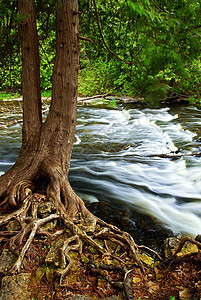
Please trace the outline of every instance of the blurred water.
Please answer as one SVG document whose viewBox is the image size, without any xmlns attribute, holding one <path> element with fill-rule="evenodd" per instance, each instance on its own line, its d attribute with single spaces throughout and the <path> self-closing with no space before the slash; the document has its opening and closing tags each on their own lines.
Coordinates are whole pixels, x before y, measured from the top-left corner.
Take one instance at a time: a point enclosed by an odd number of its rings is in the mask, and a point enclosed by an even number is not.
<svg viewBox="0 0 201 300">
<path fill-rule="evenodd" d="M 71 163 L 70 180 L 76 191 L 82 195 L 86 202 L 91 202 L 103 201 L 110 204 L 113 209 L 111 214 L 120 209 L 130 211 L 130 219 L 135 230 L 135 217 L 131 217 L 133 211 L 140 216 L 150 216 L 154 223 L 165 229 L 169 229 L 175 234 L 187 234 L 193 236 L 201 233 L 201 157 L 187 155 L 201 152 L 201 111 L 195 108 L 185 108 L 139 109 L 131 106 L 127 107 L 120 106 L 115 109 L 108 109 L 91 107 L 78 107 L 78 121 L 75 141 Z M 5 172 L 14 162 L 19 152 L 21 142 L 20 131 L 22 127 L 18 124 L 7 128 L 0 128 L 0 172 Z M 164 158 L 156 156 L 162 154 L 173 154 L 177 152 L 185 156 L 177 158 Z M 4 123 L 6 118 L 17 119 L 19 115 L 7 116 L 0 115 L 0 124 Z"/>
</svg>

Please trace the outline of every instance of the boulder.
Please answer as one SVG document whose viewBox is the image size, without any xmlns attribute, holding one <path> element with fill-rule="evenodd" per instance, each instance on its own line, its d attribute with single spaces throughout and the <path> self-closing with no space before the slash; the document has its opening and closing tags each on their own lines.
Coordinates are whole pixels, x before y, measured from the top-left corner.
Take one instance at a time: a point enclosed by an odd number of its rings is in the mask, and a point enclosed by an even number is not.
<svg viewBox="0 0 201 300">
<path fill-rule="evenodd" d="M 32 299 L 31 294 L 32 294 L 30 290 L 29 289 L 29 281 L 31 274 L 29 273 L 23 273 L 19 274 L 10 276 L 5 276 L 2 281 L 1 288 L 0 300 L 11 300 L 15 299 L 22 300 L 28 300 Z"/>
</svg>

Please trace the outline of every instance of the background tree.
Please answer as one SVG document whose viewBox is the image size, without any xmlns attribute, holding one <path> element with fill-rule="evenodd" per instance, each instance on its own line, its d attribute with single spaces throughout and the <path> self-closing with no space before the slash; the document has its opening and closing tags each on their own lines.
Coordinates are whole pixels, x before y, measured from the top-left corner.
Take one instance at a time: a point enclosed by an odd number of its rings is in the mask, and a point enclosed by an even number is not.
<svg viewBox="0 0 201 300">
<path fill-rule="evenodd" d="M 200 53 L 198 49 L 200 48 L 200 19 L 201 9 L 199 1 L 176 1 L 172 2 L 166 1 L 135 0 L 123 1 L 118 1 L 114 2 L 97 1 L 97 6 L 101 27 L 105 42 L 110 48 L 114 52 L 123 60 L 131 63 L 129 64 L 119 60 L 108 52 L 100 36 L 94 34 L 98 30 L 94 5 L 89 5 L 87 0 L 82 8 L 85 13 L 81 17 L 81 29 L 84 35 L 90 36 L 94 42 L 93 44 L 81 44 L 81 65 L 82 67 L 80 79 L 81 85 L 80 91 L 84 94 L 86 89 L 88 93 L 97 91 L 94 89 L 100 86 L 103 92 L 114 92 L 133 95 L 147 96 L 147 100 L 152 100 L 153 98 L 164 99 L 170 91 L 191 96 L 197 95 L 197 99 L 200 99 Z M 88 76 L 93 76 L 97 84 L 95 88 L 91 87 L 88 83 Z M 89 17 L 91 22 L 86 22 Z M 177 82 L 173 87 L 172 82 Z M 89 65 L 87 58 L 91 61 Z M 89 9 L 86 9 L 88 4 Z"/>
<path fill-rule="evenodd" d="M 171 2 L 163 0 L 145 0 L 141 1 L 135 0 L 123 1 L 125 0 L 96 1 L 80 0 L 80 12 L 81 36 L 88 37 L 93 43 L 81 40 L 81 52 L 79 82 L 79 93 L 84 96 L 99 93 L 127 94 L 134 96 L 146 96 L 146 100 L 163 99 L 172 93 L 185 94 L 193 100 L 200 100 L 200 29 L 200 19 L 201 9 L 199 1 L 177 1 Z M 16 13 L 16 1 L 7 5 L 5 0 L 1 0 L 3 9 L 0 16 L 2 25 L 1 34 L 2 64 L 0 77 L 1 89 L 17 90 L 20 86 L 20 77 L 21 69 L 19 57 L 19 47 L 16 42 L 18 34 L 17 25 L 19 19 Z M 52 72 L 54 62 L 55 40 L 53 27 L 55 17 L 54 13 L 56 0 L 49 1 L 36 1 L 37 19 L 39 34 L 41 65 L 41 87 L 43 91 L 51 88 Z M 12 55 L 5 51 L 9 46 L 12 51 Z M 97 17 L 100 23 L 98 26 Z M 10 33 L 4 36 L 5 32 Z M 101 27 L 102 37 L 100 32 Z"/>
</svg>

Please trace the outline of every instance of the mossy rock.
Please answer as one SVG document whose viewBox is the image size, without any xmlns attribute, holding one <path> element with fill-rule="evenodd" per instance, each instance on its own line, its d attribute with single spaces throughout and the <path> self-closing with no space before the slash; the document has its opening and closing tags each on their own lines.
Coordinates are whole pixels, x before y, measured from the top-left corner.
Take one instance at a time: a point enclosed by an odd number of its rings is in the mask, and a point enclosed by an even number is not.
<svg viewBox="0 0 201 300">
<path fill-rule="evenodd" d="M 17 256 L 12 253 L 9 249 L 4 249 L 0 257 L 0 273 L 4 273 L 2 274 L 7 275 L 12 267 L 16 261 L 17 260 Z"/>
<path fill-rule="evenodd" d="M 152 267 L 154 264 L 154 259 L 146 254 L 145 253 L 141 253 L 143 254 L 140 254 L 140 258 L 142 262 L 143 262 L 147 265 Z"/>
<path fill-rule="evenodd" d="M 165 240 L 164 245 L 164 249 L 165 257 L 167 258 L 171 258 L 174 254 L 176 250 L 177 249 L 179 244 L 182 237 L 178 237 L 176 238 L 169 238 Z M 198 252 L 199 250 L 197 246 L 195 244 L 188 241 L 186 241 L 181 250 L 178 254 L 177 252 L 177 256 L 181 256 L 192 253 Z"/>
</svg>

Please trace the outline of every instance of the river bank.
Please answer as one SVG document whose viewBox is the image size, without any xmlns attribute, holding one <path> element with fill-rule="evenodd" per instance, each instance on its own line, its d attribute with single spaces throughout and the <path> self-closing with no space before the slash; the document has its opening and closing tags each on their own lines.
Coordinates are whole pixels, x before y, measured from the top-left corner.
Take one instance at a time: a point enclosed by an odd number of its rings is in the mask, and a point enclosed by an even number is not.
<svg viewBox="0 0 201 300">
<path fill-rule="evenodd" d="M 199 157 L 195 159 L 185 154 L 194 153 L 199 150 L 200 144 L 199 137 L 200 127 L 198 110 L 188 109 L 182 107 L 178 110 L 171 110 L 167 108 L 150 110 L 145 108 L 139 110 L 131 104 L 126 104 L 126 110 L 123 104 L 110 99 L 110 102 L 116 103 L 116 107 L 108 107 L 107 103 L 97 103 L 97 99 L 87 99 L 96 102 L 86 104 L 86 108 L 80 103 L 78 110 L 78 123 L 71 167 L 70 179 L 76 191 L 85 198 L 87 204 L 91 211 L 107 221 L 129 231 L 139 246 L 144 245 L 158 251 L 163 248 L 163 242 L 167 237 L 176 235 L 180 231 L 192 232 L 192 236 L 198 234 L 200 229 L 198 216 L 200 199 L 199 192 L 200 180 L 199 173 L 200 165 Z M 144 280 L 139 272 L 132 271 L 132 287 L 135 299 L 168 299 L 172 296 L 176 299 L 182 299 L 181 292 L 185 290 L 189 295 L 191 291 L 191 298 L 199 296 L 200 266 L 200 253 L 188 255 L 182 259 L 160 263 L 160 267 L 157 267 L 157 258 L 148 267 L 144 262 L 146 271 Z M 47 266 L 45 259 L 51 243 L 41 241 L 38 246 L 34 243 L 31 252 L 38 255 L 31 273 L 33 277 L 40 272 L 40 280 L 34 288 L 41 290 L 41 294 L 48 299 L 57 295 L 55 299 L 67 299 L 67 293 L 77 293 L 88 294 L 93 299 L 103 299 L 109 296 L 121 297 L 106 281 L 102 281 L 96 276 L 91 276 L 88 270 L 83 267 L 83 262 L 79 256 L 78 260 L 80 264 L 77 269 L 80 276 L 80 267 L 86 276 L 75 284 L 61 289 L 55 284 L 50 283 L 47 279 L 51 272 L 46 272 Z M 13 107 L 13 101 L 7 102 L 1 116 L 2 127 L 1 131 L 0 166 L 5 171 L 15 160 L 20 149 L 21 113 L 21 100 L 14 100 L 20 104 L 7 114 L 3 115 L 3 113 Z M 152 154 L 168 153 L 179 150 L 183 155 L 180 159 L 157 157 Z M 44 103 L 44 119 L 48 106 L 48 99 Z M 164 222 L 165 227 L 161 226 L 160 222 Z M 72 280 L 73 271 L 69 276 Z M 6 121 L 9 126 L 4 126 Z M 151 241 L 150 245 L 145 243 Z"/>
<path fill-rule="evenodd" d="M 96 97 L 87 104 L 78 106 L 78 120 L 69 176 L 72 185 L 94 212 L 121 226 L 120 220 L 122 215 L 124 220 L 122 225 L 136 237 L 139 244 L 152 241 L 148 246 L 154 247 L 158 252 L 162 240 L 169 236 L 181 234 L 189 234 L 194 237 L 199 234 L 200 222 L 199 216 L 200 198 L 200 146 L 201 127 L 199 121 L 201 113 L 199 109 L 181 105 L 176 107 L 151 109 L 146 107 L 140 107 L 136 104 L 118 104 L 113 99 L 109 99 L 116 107 L 108 107 L 108 103 L 97 104 Z M 1 130 L 0 145 L 0 171 L 4 173 L 15 161 L 20 150 L 21 140 L 22 104 L 20 100 L 3 101 L 0 123 Z M 47 115 L 49 104 L 47 97 L 43 102 L 43 119 Z M 159 236 L 157 243 L 153 241 Z M 107 211 L 102 208 L 107 207 Z"/>
<path fill-rule="evenodd" d="M 181 243 L 181 239 L 172 238 L 166 239 L 164 246 L 164 255 L 159 257 L 158 253 L 149 248 L 142 246 L 139 247 L 139 253 L 143 269 L 136 265 L 130 265 L 129 260 L 129 254 L 124 252 L 115 259 L 111 255 L 116 247 L 114 243 L 106 239 L 108 253 L 101 257 L 94 248 L 86 246 L 81 256 L 75 251 L 69 251 L 71 268 L 62 280 L 62 285 L 57 274 L 57 270 L 61 263 L 61 257 L 59 253 L 60 246 L 64 241 L 69 233 L 68 231 L 51 242 L 51 240 L 43 237 L 35 239 L 30 245 L 29 250 L 24 258 L 23 266 L 20 273 L 15 275 L 11 275 L 10 270 L 18 257 L 8 249 L 1 246 L 0 265 L 0 279 L 1 283 L 0 300 L 11 300 L 15 299 L 22 300 L 46 300 L 50 299 L 93 300 L 99 299 L 112 300 L 143 300 L 148 299 L 153 300 L 157 299 L 164 300 L 187 300 L 194 299 L 199 300 L 201 295 L 201 276 L 200 272 L 201 258 L 201 243 L 187 238 L 185 242 L 178 253 L 174 255 L 175 251 Z M 9 226 L 16 229 L 16 222 L 11 221 Z M 123 256 L 127 263 L 123 265 Z"/>
</svg>

